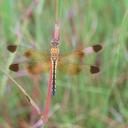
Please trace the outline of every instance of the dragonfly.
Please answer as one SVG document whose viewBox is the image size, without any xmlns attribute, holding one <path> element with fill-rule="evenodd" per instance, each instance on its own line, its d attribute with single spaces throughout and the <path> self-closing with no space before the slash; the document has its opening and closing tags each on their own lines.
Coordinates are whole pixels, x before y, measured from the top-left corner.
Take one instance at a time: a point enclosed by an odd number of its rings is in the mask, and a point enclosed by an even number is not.
<svg viewBox="0 0 128 128">
<path fill-rule="evenodd" d="M 83 59 L 84 59 L 85 56 L 92 53 L 96 53 L 102 50 L 102 45 L 98 44 L 92 45 L 94 46 L 87 47 L 80 49 L 73 50 L 70 54 L 65 54 L 63 55 L 59 54 L 59 50 L 58 45 L 59 44 L 55 45 L 52 44 L 51 51 L 51 56 L 49 52 L 44 52 L 36 50 L 31 48 L 24 51 L 22 56 L 24 56 L 25 60 L 25 62 L 23 62 L 25 66 L 24 67 L 28 74 L 32 74 L 35 75 L 40 74 L 43 72 L 49 72 L 50 68 L 51 60 L 52 62 L 52 95 L 55 95 L 56 89 L 56 69 L 58 66 L 58 70 L 64 74 L 65 73 L 71 75 L 71 76 L 76 75 L 83 71 L 85 68 L 85 70 L 88 69 L 91 74 L 95 74 L 99 72 L 100 72 L 100 68 L 98 66 L 94 65 L 90 65 L 82 64 L 80 60 Z M 21 69 L 20 64 L 22 63 L 20 62 L 13 62 L 9 67 L 10 70 L 14 72 L 19 72 Z M 20 46 L 11 44 L 7 46 L 7 50 L 12 53 L 15 53 Z"/>
</svg>

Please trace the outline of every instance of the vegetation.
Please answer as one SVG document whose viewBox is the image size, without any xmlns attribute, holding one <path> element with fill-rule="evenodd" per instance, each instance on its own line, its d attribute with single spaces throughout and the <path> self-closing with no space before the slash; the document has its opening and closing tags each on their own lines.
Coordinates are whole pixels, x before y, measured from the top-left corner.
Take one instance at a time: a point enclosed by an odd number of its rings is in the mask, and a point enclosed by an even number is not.
<svg viewBox="0 0 128 128">
<path fill-rule="evenodd" d="M 39 120 L 39 116 L 32 107 L 26 100 L 25 96 L 20 92 L 15 83 L 10 80 L 7 76 L 10 76 L 19 83 L 34 100 L 43 112 L 44 111 L 46 100 L 47 90 L 47 86 L 49 78 L 49 72 L 34 76 L 32 75 L 28 76 L 22 73 L 18 74 L 9 71 L 8 66 L 15 60 L 15 56 L 20 56 L 23 52 L 34 44 L 38 50 L 47 51 L 50 55 L 50 42 L 52 37 L 52 33 L 56 17 L 60 19 L 61 26 L 60 52 L 60 54 L 65 53 L 70 53 L 77 48 L 94 45 L 99 43 L 103 46 L 103 50 L 99 53 L 86 56 L 84 62 L 88 64 L 98 64 L 102 70 L 96 75 L 90 75 L 84 69 L 80 74 L 73 76 L 57 71 L 57 92 L 56 96 L 52 97 L 52 103 L 50 109 L 50 117 L 45 127 L 48 128 L 128 128 L 128 92 L 127 94 L 128 87 L 128 11 L 128 0 L 75 0 L 61 1 L 61 3 L 56 6 L 57 10 L 55 12 L 55 0 L 18 0 L 1 0 L 0 3 L 0 128 L 31 128 L 34 123 Z M 13 54 L 9 53 L 6 48 L 8 44 L 18 44 L 19 48 L 17 52 Z"/>
</svg>

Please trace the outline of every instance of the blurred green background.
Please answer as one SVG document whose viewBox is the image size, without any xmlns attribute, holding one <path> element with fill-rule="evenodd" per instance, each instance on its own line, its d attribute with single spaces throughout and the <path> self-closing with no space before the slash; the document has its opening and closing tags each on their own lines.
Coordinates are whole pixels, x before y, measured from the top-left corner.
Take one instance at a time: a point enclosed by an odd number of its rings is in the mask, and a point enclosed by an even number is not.
<svg viewBox="0 0 128 128">
<path fill-rule="evenodd" d="M 99 43 L 103 45 L 103 50 L 99 53 L 86 56 L 85 61 L 88 63 L 93 64 L 98 63 L 101 69 L 100 74 L 90 76 L 85 70 L 76 76 L 70 76 L 57 71 L 57 93 L 55 97 L 52 97 L 52 101 L 51 110 L 52 114 L 46 127 L 49 128 L 127 128 L 128 126 L 128 52 L 128 0 L 65 0 L 58 4 L 58 12 L 61 23 L 61 38 L 60 53 L 70 52 L 78 47 L 90 46 Z M 25 49 L 34 42 L 38 50 L 50 52 L 50 47 L 51 35 L 54 27 L 55 19 L 55 0 L 0 0 L 0 68 L 13 77 L 17 82 L 23 86 L 28 93 L 36 102 L 43 111 L 45 104 L 47 91 L 48 73 L 42 73 L 40 77 L 41 79 L 39 84 L 39 88 L 33 89 L 36 85 L 37 80 L 31 77 L 25 76 L 20 77 L 8 70 L 8 66 L 12 63 L 16 55 L 22 54 L 23 50 L 19 48 L 16 54 L 11 54 L 7 51 L 6 47 L 9 43 L 13 44 L 17 43 Z M 31 106 L 27 102 L 25 98 L 17 88 L 14 83 L 13 84 L 1 70 L 0 72 L 0 128 L 29 128 L 39 118 L 33 111 Z M 21 38 L 20 42 L 16 42 L 16 34 L 19 30 Z M 39 93 L 40 89 L 40 95 L 35 93 Z"/>
</svg>

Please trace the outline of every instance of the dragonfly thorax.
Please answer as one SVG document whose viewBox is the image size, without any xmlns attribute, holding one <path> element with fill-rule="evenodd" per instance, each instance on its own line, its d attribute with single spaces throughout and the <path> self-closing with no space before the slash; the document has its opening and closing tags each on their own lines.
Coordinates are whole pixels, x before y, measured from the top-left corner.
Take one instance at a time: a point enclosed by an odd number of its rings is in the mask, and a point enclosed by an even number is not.
<svg viewBox="0 0 128 128">
<path fill-rule="evenodd" d="M 56 61 L 58 58 L 59 52 L 59 48 L 57 47 L 52 47 L 51 50 L 51 57 L 52 61 Z"/>
</svg>

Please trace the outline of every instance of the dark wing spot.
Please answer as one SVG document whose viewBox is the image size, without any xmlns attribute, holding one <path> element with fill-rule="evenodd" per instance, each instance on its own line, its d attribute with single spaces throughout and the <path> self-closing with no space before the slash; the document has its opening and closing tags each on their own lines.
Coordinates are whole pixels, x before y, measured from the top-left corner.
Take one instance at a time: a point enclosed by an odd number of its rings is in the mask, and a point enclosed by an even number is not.
<svg viewBox="0 0 128 128">
<path fill-rule="evenodd" d="M 17 47 L 17 45 L 8 45 L 7 47 L 8 51 L 12 52 L 12 53 L 16 51 Z"/>
<path fill-rule="evenodd" d="M 32 52 L 33 51 L 29 50 L 24 53 L 25 57 L 29 58 L 30 57 L 32 56 Z"/>
<path fill-rule="evenodd" d="M 84 52 L 82 50 L 78 50 L 80 51 L 77 51 L 77 55 L 81 58 L 82 57 L 84 57 Z"/>
<path fill-rule="evenodd" d="M 19 64 L 15 63 L 17 64 L 11 64 L 9 67 L 9 69 L 15 72 L 19 71 Z"/>
<path fill-rule="evenodd" d="M 90 71 L 92 74 L 97 73 L 100 71 L 99 67 L 95 66 L 90 66 Z"/>
<path fill-rule="evenodd" d="M 94 51 L 97 52 L 101 50 L 102 48 L 102 46 L 98 44 L 99 45 L 94 45 L 92 46 Z"/>
</svg>

